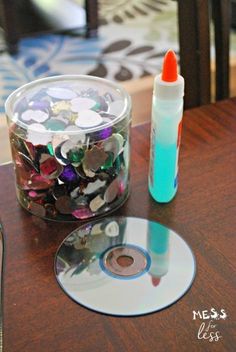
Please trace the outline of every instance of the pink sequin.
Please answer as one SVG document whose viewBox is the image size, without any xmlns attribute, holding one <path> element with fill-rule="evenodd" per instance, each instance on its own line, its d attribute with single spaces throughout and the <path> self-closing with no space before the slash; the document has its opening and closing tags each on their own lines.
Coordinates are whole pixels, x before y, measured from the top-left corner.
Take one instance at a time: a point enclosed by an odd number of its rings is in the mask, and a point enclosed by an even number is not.
<svg viewBox="0 0 236 352">
<path fill-rule="evenodd" d="M 36 174 L 35 174 L 33 175 L 32 175 L 30 180 L 28 181 L 28 185 L 31 189 L 32 190 L 39 190 L 48 189 L 54 185 L 54 180 L 51 180 L 47 179 L 40 175 Z"/>
<path fill-rule="evenodd" d="M 28 193 L 31 198 L 36 198 L 37 197 L 37 193 L 34 191 L 29 191 L 29 193 Z"/>
<path fill-rule="evenodd" d="M 85 219 L 91 217 L 93 214 L 89 209 L 85 208 L 81 208 L 79 209 L 75 209 L 77 210 L 73 211 L 72 215 L 77 218 L 80 219 Z"/>
<path fill-rule="evenodd" d="M 120 194 L 124 193 L 125 189 L 125 185 L 123 181 L 122 180 L 119 184 L 119 194 Z"/>
</svg>

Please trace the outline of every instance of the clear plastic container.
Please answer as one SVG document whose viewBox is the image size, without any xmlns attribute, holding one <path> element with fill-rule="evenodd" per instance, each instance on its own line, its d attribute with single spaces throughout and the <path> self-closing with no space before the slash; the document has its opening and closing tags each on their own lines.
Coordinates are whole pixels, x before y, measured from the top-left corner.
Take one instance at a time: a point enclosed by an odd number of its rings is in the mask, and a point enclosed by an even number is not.
<svg viewBox="0 0 236 352">
<path fill-rule="evenodd" d="M 73 221 L 84 220 L 110 212 L 122 205 L 129 193 L 129 177 L 131 102 L 130 97 L 123 88 L 107 80 L 90 76 L 74 75 L 52 77 L 34 81 L 21 87 L 11 94 L 6 102 L 6 108 L 13 161 L 15 166 L 17 198 L 22 206 L 33 214 L 46 219 L 62 221 Z"/>
</svg>

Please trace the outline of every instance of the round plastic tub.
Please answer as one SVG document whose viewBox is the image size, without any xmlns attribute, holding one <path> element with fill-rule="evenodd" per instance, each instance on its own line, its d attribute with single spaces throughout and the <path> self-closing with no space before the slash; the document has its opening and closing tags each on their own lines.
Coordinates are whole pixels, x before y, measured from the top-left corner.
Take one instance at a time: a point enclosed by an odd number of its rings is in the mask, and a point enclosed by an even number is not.
<svg viewBox="0 0 236 352">
<path fill-rule="evenodd" d="M 61 221 L 73 221 L 84 220 L 107 213 L 114 210 L 123 204 L 129 193 L 129 173 L 131 102 L 130 97 L 123 88 L 107 80 L 90 76 L 74 75 L 52 77 L 34 81 L 21 87 L 11 94 L 6 102 L 6 111 L 8 122 L 12 156 L 15 168 L 17 197 L 21 205 L 31 213 L 46 219 Z"/>
</svg>

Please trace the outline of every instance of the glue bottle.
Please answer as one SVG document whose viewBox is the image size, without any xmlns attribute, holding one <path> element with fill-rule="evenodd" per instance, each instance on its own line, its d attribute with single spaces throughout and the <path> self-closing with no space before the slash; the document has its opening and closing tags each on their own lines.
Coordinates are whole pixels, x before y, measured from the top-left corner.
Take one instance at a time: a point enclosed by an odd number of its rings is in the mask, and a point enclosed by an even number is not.
<svg viewBox="0 0 236 352">
<path fill-rule="evenodd" d="M 178 75 L 177 70 L 177 62 L 175 54 L 171 49 L 166 54 L 164 60 L 162 73 L 156 76 L 154 82 L 152 109 L 151 136 L 150 161 L 149 174 L 149 191 L 153 198 L 158 202 L 165 203 L 171 201 L 177 192 L 178 182 L 178 157 L 180 144 L 183 110 L 184 80 L 182 76 Z"/>
</svg>

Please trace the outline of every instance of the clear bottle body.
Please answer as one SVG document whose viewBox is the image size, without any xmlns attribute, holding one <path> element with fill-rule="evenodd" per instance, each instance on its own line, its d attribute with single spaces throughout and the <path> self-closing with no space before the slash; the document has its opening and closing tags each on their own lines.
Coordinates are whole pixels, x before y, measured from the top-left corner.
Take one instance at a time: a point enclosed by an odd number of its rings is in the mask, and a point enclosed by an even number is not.
<svg viewBox="0 0 236 352">
<path fill-rule="evenodd" d="M 183 110 L 183 99 L 167 100 L 158 99 L 154 94 L 153 99 L 152 111 L 151 134 L 150 163 L 149 176 L 149 191 L 153 198 L 158 202 L 165 203 L 171 201 L 177 192 L 178 182 L 178 161 L 180 141 Z"/>
</svg>

